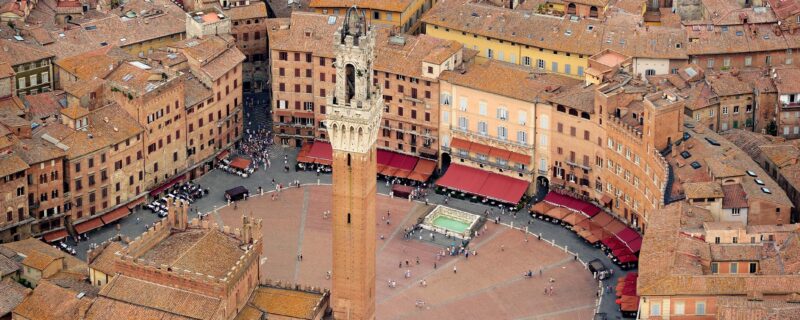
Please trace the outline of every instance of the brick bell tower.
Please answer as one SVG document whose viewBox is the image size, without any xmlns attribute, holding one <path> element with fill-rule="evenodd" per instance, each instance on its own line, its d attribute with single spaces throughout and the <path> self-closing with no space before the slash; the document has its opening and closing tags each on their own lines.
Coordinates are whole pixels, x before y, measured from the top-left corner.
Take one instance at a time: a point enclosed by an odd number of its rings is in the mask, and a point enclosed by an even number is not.
<svg viewBox="0 0 800 320">
<path fill-rule="evenodd" d="M 376 145 L 377 133 L 384 106 L 380 87 L 373 85 L 373 67 L 375 40 L 375 32 L 368 26 L 363 13 L 353 7 L 346 12 L 343 24 L 335 33 L 336 70 L 337 80 L 333 96 L 327 96 L 328 114 L 326 124 L 333 150 L 333 234 L 332 239 L 333 259 L 331 301 L 335 319 L 375 319 L 376 241 Z"/>
</svg>

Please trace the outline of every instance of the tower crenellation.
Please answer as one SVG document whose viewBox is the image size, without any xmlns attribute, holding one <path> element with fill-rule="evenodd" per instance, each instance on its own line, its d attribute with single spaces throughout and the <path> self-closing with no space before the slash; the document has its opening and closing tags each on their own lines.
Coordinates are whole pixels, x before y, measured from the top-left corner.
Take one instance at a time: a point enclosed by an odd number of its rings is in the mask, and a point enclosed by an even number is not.
<svg viewBox="0 0 800 320">
<path fill-rule="evenodd" d="M 382 89 L 378 86 L 373 85 L 373 68 L 375 45 L 375 31 L 367 25 L 363 12 L 356 11 L 351 8 L 346 16 L 343 25 L 335 32 L 335 65 L 337 79 L 345 80 L 337 82 L 333 95 L 327 97 L 327 103 L 330 107 L 326 124 L 330 134 L 330 140 L 334 149 L 360 153 L 368 152 L 367 148 L 377 139 L 377 133 L 383 110 Z"/>
</svg>

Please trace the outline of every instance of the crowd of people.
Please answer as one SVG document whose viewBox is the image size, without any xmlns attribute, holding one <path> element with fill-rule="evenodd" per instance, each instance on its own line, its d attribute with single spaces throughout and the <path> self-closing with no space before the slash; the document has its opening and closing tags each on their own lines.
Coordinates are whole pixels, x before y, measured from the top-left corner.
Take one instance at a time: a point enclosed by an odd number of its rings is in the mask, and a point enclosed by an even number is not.
<svg viewBox="0 0 800 320">
<path fill-rule="evenodd" d="M 266 128 L 261 128 L 259 129 L 246 129 L 246 135 L 241 141 L 237 150 L 238 154 L 245 156 L 251 159 L 255 167 L 263 167 L 265 171 L 271 164 L 269 157 L 269 149 L 273 142 L 272 132 Z"/>
</svg>

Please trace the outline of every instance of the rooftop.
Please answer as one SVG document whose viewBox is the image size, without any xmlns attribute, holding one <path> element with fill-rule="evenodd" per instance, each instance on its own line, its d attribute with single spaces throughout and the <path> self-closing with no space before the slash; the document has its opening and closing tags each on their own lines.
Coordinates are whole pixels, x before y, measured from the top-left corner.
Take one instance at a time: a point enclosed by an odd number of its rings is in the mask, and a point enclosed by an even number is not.
<svg viewBox="0 0 800 320">
<path fill-rule="evenodd" d="M 680 146 L 675 147 L 689 152 L 691 156 L 685 159 L 679 155 L 665 157 L 675 171 L 675 180 L 673 192 L 673 199 L 679 194 L 685 193 L 685 182 L 710 182 L 715 180 L 719 182 L 723 179 L 733 177 L 741 177 L 741 185 L 747 196 L 748 201 L 759 200 L 782 206 L 794 206 L 779 186 L 759 165 L 737 146 L 710 130 L 706 129 L 687 116 L 684 121 L 686 127 L 684 131 L 690 135 L 689 139 L 682 141 Z M 753 172 L 765 185 L 760 185 L 751 177 L 745 175 L 747 171 Z M 690 165 L 695 162 L 700 165 L 697 169 Z M 762 188 L 767 188 L 771 193 L 764 192 Z M 709 140 L 720 145 L 718 146 L 712 145 Z"/>
<path fill-rule="evenodd" d="M 494 60 L 487 60 L 464 65 L 464 70 L 446 71 L 441 74 L 440 81 L 446 81 L 453 84 L 483 91 L 528 102 L 542 101 L 565 90 L 581 84 L 580 80 L 554 74 L 533 72 L 530 68 Z"/>
<path fill-rule="evenodd" d="M 296 319 L 313 319 L 316 314 L 316 309 L 319 307 L 324 294 L 318 293 L 307 292 L 269 287 L 258 287 L 255 291 L 251 299 L 250 303 L 260 310 L 264 311 L 271 315 L 274 315 Z"/>
<path fill-rule="evenodd" d="M 45 280 L 39 282 L 35 290 L 29 295 L 13 310 L 14 314 L 18 315 L 30 320 L 71 320 L 78 319 L 80 309 L 87 306 L 91 303 L 90 299 L 80 299 L 74 291 L 59 286 Z"/>
<path fill-rule="evenodd" d="M 302 12 L 293 12 L 290 20 L 274 21 L 267 30 L 270 41 L 270 50 L 276 51 L 309 52 L 322 57 L 334 57 L 334 34 L 343 21 L 341 17 Z"/>
<path fill-rule="evenodd" d="M 3 48 L 0 51 L 0 61 L 8 62 L 13 66 L 38 61 L 43 59 L 52 58 L 54 54 L 29 46 L 16 43 L 12 40 L 0 39 L 0 46 Z"/>
<path fill-rule="evenodd" d="M 427 35 L 422 34 L 417 36 L 406 35 L 392 37 L 388 29 L 381 29 L 376 38 L 376 48 L 374 68 L 376 70 L 418 78 L 426 78 L 422 73 L 423 68 L 421 63 L 425 62 L 440 65 L 463 48 L 462 44 L 455 41 L 438 39 Z M 393 42 L 393 38 L 403 41 Z"/>
<path fill-rule="evenodd" d="M 7 315 L 18 305 L 22 302 L 25 297 L 29 294 L 31 290 L 23 286 L 12 279 L 8 278 L 0 281 L 0 292 L 4 292 L 0 297 L 0 317 L 3 317 Z"/>
<path fill-rule="evenodd" d="M 779 246 L 772 242 L 764 242 L 760 244 L 712 244 L 702 239 L 702 235 L 695 232 L 705 223 L 712 222 L 713 218 L 706 211 L 683 202 L 677 202 L 651 213 L 647 232 L 644 237 L 640 258 L 637 292 L 640 296 L 685 295 L 695 296 L 708 295 L 746 295 L 752 292 L 765 294 L 784 295 L 795 292 L 800 284 L 800 276 L 795 274 L 797 270 L 794 260 L 797 255 L 798 239 L 797 233 L 793 233 L 786 242 Z M 761 272 L 757 274 L 720 275 L 711 273 L 710 261 L 752 261 L 759 261 Z"/>
<path fill-rule="evenodd" d="M 2 247 L 22 255 L 30 257 L 31 255 L 38 254 L 49 257 L 53 259 L 60 258 L 64 258 L 64 271 L 74 274 L 88 275 L 87 266 L 85 262 L 61 251 L 35 238 L 30 238 L 28 239 L 8 243 L 0 244 Z"/>
<path fill-rule="evenodd" d="M 224 278 L 231 268 L 235 266 L 245 251 L 240 246 L 240 241 L 227 235 L 215 229 L 189 229 L 185 231 L 174 232 L 138 258 L 150 261 L 158 265 L 166 265 L 170 267 L 183 269 L 220 278 Z"/>
<path fill-rule="evenodd" d="M 185 318 L 196 319 L 210 319 L 217 313 L 223 302 L 219 299 L 160 284 L 137 279 L 122 275 L 117 275 L 105 286 L 100 290 L 100 304 L 92 306 L 89 313 L 93 315 L 93 319 L 119 319 L 111 316 L 118 313 L 124 316 L 151 309 L 144 314 L 151 313 L 161 316 L 165 313 L 175 317 L 169 319 L 181 319 Z M 136 317 L 127 316 L 126 319 L 132 319 Z"/>
<path fill-rule="evenodd" d="M 360 9 L 367 9 L 384 11 L 403 12 L 415 1 L 412 0 L 311 0 L 308 7 L 315 8 L 349 8 L 354 5 Z"/>
</svg>

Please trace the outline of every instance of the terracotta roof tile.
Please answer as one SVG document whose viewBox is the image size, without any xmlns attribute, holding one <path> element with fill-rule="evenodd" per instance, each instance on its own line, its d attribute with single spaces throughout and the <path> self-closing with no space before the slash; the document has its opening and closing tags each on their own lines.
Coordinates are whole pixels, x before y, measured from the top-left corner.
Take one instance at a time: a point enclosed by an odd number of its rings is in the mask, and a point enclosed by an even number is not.
<svg viewBox="0 0 800 320">
<path fill-rule="evenodd" d="M 444 40 L 422 34 L 417 36 L 403 35 L 404 40 L 403 44 L 395 44 L 390 42 L 390 34 L 388 29 L 380 29 L 377 33 L 376 40 L 375 61 L 374 66 L 375 70 L 408 76 L 418 78 L 425 78 L 422 73 L 423 68 L 422 63 L 427 62 L 439 65 L 462 49 L 462 45 L 456 41 Z"/>
<path fill-rule="evenodd" d="M 779 93 L 784 94 L 791 94 L 800 93 L 800 68 L 776 68 L 777 77 L 774 82 L 777 89 Z"/>
<path fill-rule="evenodd" d="M 255 290 L 250 303 L 259 309 L 271 314 L 290 318 L 301 319 L 314 319 L 315 314 L 314 309 L 319 307 L 323 296 L 322 294 L 283 289 L 268 287 L 260 287 Z"/>
<path fill-rule="evenodd" d="M 114 264 L 117 259 L 115 253 L 119 251 L 123 248 L 123 245 L 115 241 L 111 241 L 107 247 L 103 248 L 101 253 L 91 261 L 89 263 L 89 268 L 95 269 L 108 275 L 112 275 L 116 274 Z"/>
<path fill-rule="evenodd" d="M 37 120 L 56 116 L 60 114 L 60 110 L 66 105 L 66 101 L 64 91 L 58 90 L 31 95 L 27 95 L 22 98 L 30 116 L 35 120 Z"/>
<path fill-rule="evenodd" d="M 32 252 L 37 252 L 55 258 L 63 258 L 64 262 L 64 271 L 80 275 L 88 276 L 87 264 L 83 261 L 74 257 L 39 240 L 34 238 L 30 238 L 24 240 L 2 244 L 0 246 L 12 251 L 26 256 L 30 256 Z"/>
<path fill-rule="evenodd" d="M 57 257 L 46 255 L 37 251 L 30 251 L 27 255 L 22 262 L 23 265 L 39 270 L 45 270 L 49 265 L 53 263 L 61 257 Z"/>
<path fill-rule="evenodd" d="M 33 293 L 25 298 L 13 311 L 15 315 L 18 315 L 31 320 L 71 320 L 78 319 L 81 306 L 85 306 L 91 303 L 88 299 L 78 299 L 76 295 L 73 291 L 63 288 L 44 280 L 40 281 Z"/>
<path fill-rule="evenodd" d="M 341 24 L 343 19 L 339 17 L 303 12 L 294 12 L 291 16 L 291 20 L 284 20 L 276 21 L 268 27 L 268 31 L 270 42 L 270 50 L 277 51 L 312 52 L 316 55 L 323 57 L 334 57 L 334 39 L 333 35 Z M 327 23 L 333 19 L 333 24 Z"/>
<path fill-rule="evenodd" d="M 19 156 L 30 166 L 54 159 L 56 159 L 64 156 L 65 154 L 63 150 L 44 140 L 39 137 L 34 137 L 30 139 L 21 139 L 17 141 L 14 146 L 14 153 Z"/>
<path fill-rule="evenodd" d="M 722 186 L 722 190 L 724 194 L 722 205 L 722 209 L 739 208 L 743 208 L 748 207 L 747 195 L 741 184 L 735 184 L 731 185 L 726 185 Z"/>
<path fill-rule="evenodd" d="M 406 10 L 414 1 L 412 0 L 311 0 L 308 7 L 315 8 L 349 8 L 352 6 L 356 6 L 361 9 L 368 9 L 385 11 L 402 12 Z"/>
<path fill-rule="evenodd" d="M 195 293 L 151 282 L 140 280 L 123 275 L 117 275 L 105 286 L 100 290 L 100 296 L 132 305 L 170 313 L 184 317 L 196 319 L 211 319 L 223 305 L 222 301 L 216 298 Z M 103 319 L 100 315 L 98 309 L 98 319 Z M 122 305 L 123 310 L 130 308 Z"/>
<path fill-rule="evenodd" d="M 0 255 L 0 278 L 4 278 L 8 275 L 16 272 L 20 270 L 21 266 L 18 261 L 15 260 L 14 257 L 8 257 L 4 255 Z"/>
<path fill-rule="evenodd" d="M 88 310 L 85 319 L 88 320 L 132 320 L 147 319 L 170 320 L 180 320 L 197 319 L 195 318 L 185 317 L 156 309 L 152 309 L 148 307 L 132 304 L 103 297 L 98 297 L 92 304 Z"/>
<path fill-rule="evenodd" d="M 185 12 L 167 0 L 133 0 L 125 3 L 126 10 L 137 12 L 137 17 L 129 18 L 119 11 L 100 18 L 87 21 L 78 21 L 79 27 L 59 32 L 55 42 L 44 46 L 44 49 L 60 58 L 68 57 L 107 46 L 117 46 L 122 47 L 154 39 L 171 36 L 185 33 Z M 143 11 L 147 13 L 147 17 L 141 16 Z M 174 23 L 178 20 L 182 23 Z"/>
<path fill-rule="evenodd" d="M 729 73 L 722 73 L 720 74 L 713 74 L 706 75 L 706 79 L 715 93 L 721 97 L 728 96 L 732 96 L 744 94 L 753 94 L 753 88 L 749 82 L 742 79 Z"/>
<path fill-rule="evenodd" d="M 123 61 L 134 59 L 126 52 L 116 47 L 106 46 L 97 49 L 60 59 L 55 62 L 62 69 L 74 75 L 79 79 L 84 80 L 89 80 L 95 78 L 103 78 L 115 68 L 119 64 Z"/>
<path fill-rule="evenodd" d="M 239 240 L 226 235 L 217 230 L 190 229 L 186 231 L 174 233 L 156 245 L 139 258 L 150 261 L 159 265 L 162 264 L 220 278 L 224 278 L 231 268 L 237 263 L 244 252 L 239 246 Z"/>
<path fill-rule="evenodd" d="M 31 290 L 23 286 L 12 279 L 8 278 L 0 281 L 0 290 L 3 294 L 0 295 L 0 317 L 3 317 L 9 314 L 16 306 L 20 304 L 27 295 L 30 294 Z"/>
<path fill-rule="evenodd" d="M 13 66 L 32 62 L 53 57 L 53 54 L 36 48 L 32 46 L 29 46 L 16 43 L 10 40 L 0 39 L 0 46 L 3 48 L 0 51 L 0 61 L 4 61 L 8 62 Z"/>
<path fill-rule="evenodd" d="M 14 154 L 8 154 L 6 155 L 0 156 L 0 177 L 4 177 L 10 174 L 26 170 L 29 166 L 18 156 Z"/>
<path fill-rule="evenodd" d="M 234 20 L 239 20 L 259 18 L 267 19 L 267 11 L 265 2 L 261 1 L 251 1 L 250 5 L 239 6 L 233 7 L 223 11 L 228 15 L 229 19 Z"/>
<path fill-rule="evenodd" d="M 181 42 L 174 44 L 173 47 L 178 48 L 189 60 L 190 64 L 196 67 L 213 81 L 217 79 L 243 62 L 246 57 L 235 46 L 232 38 L 228 37 L 214 36 L 211 37 L 187 39 Z"/>
<path fill-rule="evenodd" d="M 707 182 L 692 182 L 684 183 L 683 186 L 684 191 L 688 199 L 707 198 L 720 198 L 724 195 L 722 186 L 717 182 L 709 181 Z"/>
<path fill-rule="evenodd" d="M 480 61 L 465 66 L 465 71 L 445 71 L 440 76 L 440 81 L 446 81 L 457 85 L 480 90 L 499 95 L 530 102 L 534 102 L 538 99 L 544 100 L 553 95 L 563 92 L 580 84 L 579 80 L 554 74 L 533 72 L 530 68 L 493 60 Z M 559 88 L 565 88 L 558 91 Z"/>
</svg>

